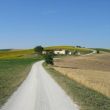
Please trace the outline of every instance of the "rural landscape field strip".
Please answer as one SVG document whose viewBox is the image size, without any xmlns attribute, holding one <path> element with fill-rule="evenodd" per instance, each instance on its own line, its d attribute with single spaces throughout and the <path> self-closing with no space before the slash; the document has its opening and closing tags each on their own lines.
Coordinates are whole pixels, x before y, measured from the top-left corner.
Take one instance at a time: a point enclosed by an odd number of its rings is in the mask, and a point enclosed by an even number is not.
<svg viewBox="0 0 110 110">
<path fill-rule="evenodd" d="M 45 64 L 44 65 L 45 68 L 48 72 L 58 83 L 66 92 L 73 100 L 74 101 L 79 105 L 80 109 L 81 110 L 110 110 L 110 98 L 107 97 L 101 94 L 100 93 L 88 88 L 81 84 L 76 82 L 76 81 L 71 79 L 59 72 L 50 67 Z"/>
<path fill-rule="evenodd" d="M 42 62 L 44 61 L 40 61 L 40 62 L 34 64 L 30 72 L 30 73 L 26 79 L 18 89 L 10 98 L 8 101 L 0 110 L 79 110 L 77 105 L 72 102 L 72 101 L 65 93 L 60 87 L 48 74 L 44 69 L 42 66 Z"/>
</svg>

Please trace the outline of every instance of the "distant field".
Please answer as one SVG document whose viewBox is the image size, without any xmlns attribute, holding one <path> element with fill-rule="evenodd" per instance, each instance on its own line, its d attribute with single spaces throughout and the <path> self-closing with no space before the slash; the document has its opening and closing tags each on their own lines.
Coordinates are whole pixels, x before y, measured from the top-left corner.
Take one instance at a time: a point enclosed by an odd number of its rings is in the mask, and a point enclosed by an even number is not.
<svg viewBox="0 0 110 110">
<path fill-rule="evenodd" d="M 26 57 L 30 55 L 33 55 L 35 53 L 33 49 L 30 49 L 26 50 L 9 50 L 11 51 L 7 50 L 8 51 L 4 50 L 6 51 L 0 51 L 0 59 L 7 58 L 15 58 Z"/>
<path fill-rule="evenodd" d="M 92 89 L 97 91 L 107 96 L 108 97 L 110 97 L 110 54 L 98 54 L 100 55 L 96 55 L 81 57 L 71 57 L 73 56 L 62 58 L 63 59 L 58 59 L 55 61 L 55 65 L 58 67 L 54 67 L 56 70 L 67 76 L 72 79 L 73 79 L 79 83 L 80 83 L 86 86 L 87 87 L 92 88 Z"/>
</svg>

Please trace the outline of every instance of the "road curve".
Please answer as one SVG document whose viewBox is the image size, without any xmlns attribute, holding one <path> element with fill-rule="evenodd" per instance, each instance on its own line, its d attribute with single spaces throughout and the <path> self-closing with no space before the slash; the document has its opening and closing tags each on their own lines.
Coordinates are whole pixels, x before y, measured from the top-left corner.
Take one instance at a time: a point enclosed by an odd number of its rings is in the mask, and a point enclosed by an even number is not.
<svg viewBox="0 0 110 110">
<path fill-rule="evenodd" d="M 97 51 L 96 50 L 92 50 L 92 52 L 84 55 L 80 55 L 83 56 L 89 56 L 97 53 Z"/>
<path fill-rule="evenodd" d="M 32 68 L 27 78 L 17 90 L 9 99 L 7 102 L 0 110 L 78 110 L 78 106 L 72 102 L 72 101 L 65 93 L 61 88 L 51 77 L 44 69 L 42 66 L 42 62 L 44 61 L 40 61 L 40 62 L 35 63 Z"/>
</svg>

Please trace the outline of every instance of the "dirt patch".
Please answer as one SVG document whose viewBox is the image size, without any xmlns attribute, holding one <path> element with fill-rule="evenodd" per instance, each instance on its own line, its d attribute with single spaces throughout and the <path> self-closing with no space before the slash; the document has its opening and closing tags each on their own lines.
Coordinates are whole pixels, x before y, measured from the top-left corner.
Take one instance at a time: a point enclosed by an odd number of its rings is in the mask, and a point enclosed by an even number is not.
<svg viewBox="0 0 110 110">
<path fill-rule="evenodd" d="M 74 57 L 72 56 L 66 57 L 62 59 L 58 59 L 55 61 L 55 65 L 57 66 L 71 68 L 83 69 L 90 70 L 106 71 L 110 71 L 110 54 L 99 54 L 101 55 L 96 55 L 81 57 Z"/>
</svg>

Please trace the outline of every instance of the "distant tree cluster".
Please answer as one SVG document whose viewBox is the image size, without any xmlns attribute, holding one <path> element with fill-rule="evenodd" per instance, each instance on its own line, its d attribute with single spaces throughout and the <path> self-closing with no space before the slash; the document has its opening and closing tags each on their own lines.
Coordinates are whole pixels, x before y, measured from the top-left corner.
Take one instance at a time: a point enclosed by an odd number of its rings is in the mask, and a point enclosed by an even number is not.
<svg viewBox="0 0 110 110">
<path fill-rule="evenodd" d="M 80 48 L 85 48 L 87 47 L 83 47 L 78 45 L 75 47 Z"/>
<path fill-rule="evenodd" d="M 80 46 L 75 46 L 78 48 L 83 48 Z"/>
<path fill-rule="evenodd" d="M 34 50 L 36 53 L 41 55 L 44 49 L 42 46 L 36 46 L 34 49 Z"/>
</svg>

